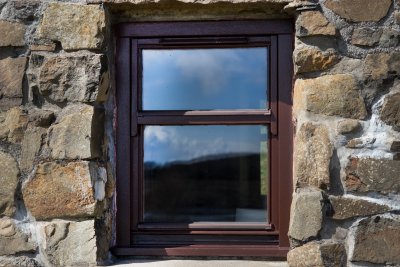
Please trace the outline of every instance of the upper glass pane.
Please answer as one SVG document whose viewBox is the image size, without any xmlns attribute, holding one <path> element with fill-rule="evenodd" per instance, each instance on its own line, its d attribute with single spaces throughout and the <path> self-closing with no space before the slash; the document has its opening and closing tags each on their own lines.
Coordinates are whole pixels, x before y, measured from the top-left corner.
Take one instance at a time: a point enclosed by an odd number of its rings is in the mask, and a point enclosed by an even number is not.
<svg viewBox="0 0 400 267">
<path fill-rule="evenodd" d="M 267 87 L 268 83 L 268 47 L 255 47 L 253 48 L 184 49 L 143 49 L 142 54 L 143 69 L 142 86 L 142 110 L 187 110 L 265 109 L 268 105 Z"/>
</svg>

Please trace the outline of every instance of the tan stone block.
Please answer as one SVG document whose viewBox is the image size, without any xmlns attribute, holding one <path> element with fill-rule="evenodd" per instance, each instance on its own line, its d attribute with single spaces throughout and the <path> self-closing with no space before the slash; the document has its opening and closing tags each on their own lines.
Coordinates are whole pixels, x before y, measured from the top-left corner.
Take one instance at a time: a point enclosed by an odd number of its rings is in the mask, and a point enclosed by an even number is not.
<svg viewBox="0 0 400 267">
<path fill-rule="evenodd" d="M 4 215 L 10 217 L 14 215 L 16 208 L 15 195 L 18 184 L 19 175 L 19 171 L 17 163 L 15 159 L 10 155 L 6 153 L 0 151 L 0 196 L 0 215 Z"/>
<path fill-rule="evenodd" d="M 0 139 L 6 139 L 11 142 L 15 143 L 19 143 L 22 141 L 24 134 L 28 121 L 28 117 L 25 111 L 18 107 L 14 107 L 7 111 L 6 116 L 4 122 L 0 124 Z"/>
<path fill-rule="evenodd" d="M 27 59 L 26 57 L 22 57 L 18 58 L 7 58 L 0 61 L 0 97 L 13 98 L 23 98 L 22 90 L 22 86 L 25 70 Z"/>
<path fill-rule="evenodd" d="M 297 240 L 306 240 L 312 237 L 317 237 L 322 226 L 322 209 L 321 202 L 323 199 L 321 192 L 306 192 L 302 193 L 296 193 L 293 198 L 291 208 L 291 214 L 289 229 L 289 236 Z"/>
<path fill-rule="evenodd" d="M 313 186 L 319 188 L 327 189 L 330 185 L 330 179 L 329 168 L 330 162 L 333 152 L 333 146 L 329 136 L 328 129 L 324 126 L 310 123 L 306 123 L 301 126 L 294 143 L 294 174 L 296 186 L 301 187 Z"/>
<path fill-rule="evenodd" d="M 306 12 L 302 12 L 299 16 L 296 22 L 296 34 L 298 37 L 313 36 L 319 35 L 328 36 L 336 36 L 336 29 L 333 24 L 330 23 L 323 15 L 323 14 L 317 11 L 308 11 Z"/>
<path fill-rule="evenodd" d="M 347 134 L 355 132 L 361 129 L 361 123 L 357 120 L 350 119 L 346 119 L 338 122 L 337 129 L 338 133 L 341 134 Z"/>
<path fill-rule="evenodd" d="M 28 236 L 20 231 L 16 226 L 14 220 L 3 216 L 0 220 L 0 256 L 9 255 L 14 255 L 18 253 L 31 252 L 35 250 L 36 246 L 30 241 Z"/>
<path fill-rule="evenodd" d="M 364 76 L 371 79 L 376 80 L 386 79 L 390 73 L 394 73 L 399 74 L 400 72 L 400 52 L 392 52 L 390 53 L 382 53 L 368 54 L 364 61 Z"/>
<path fill-rule="evenodd" d="M 51 3 L 45 11 L 40 25 L 38 31 L 39 38 L 48 39 L 61 42 L 62 47 L 66 50 L 89 49 L 99 49 L 102 47 L 104 39 L 105 23 L 105 12 L 100 6 L 94 5 L 85 5 L 66 3 Z"/>
<path fill-rule="evenodd" d="M 29 127 L 26 131 L 21 146 L 21 156 L 20 167 L 22 171 L 30 171 L 33 167 L 35 159 L 39 152 L 42 145 L 42 140 L 46 132 L 46 129 L 39 127 Z"/>
<path fill-rule="evenodd" d="M 339 61 L 339 59 L 335 51 L 330 50 L 326 51 L 322 51 L 318 49 L 312 48 L 307 48 L 303 49 L 295 50 L 294 54 L 296 69 L 296 73 L 301 73 L 326 70 L 335 64 Z"/>
<path fill-rule="evenodd" d="M 355 45 L 366 46 L 373 46 L 378 44 L 382 34 L 382 30 L 380 29 L 375 29 L 367 27 L 365 28 L 357 28 L 353 31 L 351 43 Z"/>
<path fill-rule="evenodd" d="M 328 8 L 342 17 L 350 21 L 356 22 L 367 21 L 378 21 L 387 15 L 392 2 L 391 0 L 382 0 L 378 1 L 374 0 L 326 0 L 324 4 Z"/>
<path fill-rule="evenodd" d="M 358 84 L 353 76 L 348 74 L 338 74 L 334 75 L 328 75 L 313 79 L 297 79 L 294 87 L 295 95 L 294 99 L 295 101 L 294 110 L 296 114 L 301 110 L 306 110 L 313 113 L 331 116 L 340 116 L 346 118 L 361 119 L 365 118 L 367 114 L 364 102 L 361 96 Z M 295 102 L 299 99 L 299 103 Z"/>
<path fill-rule="evenodd" d="M 400 92 L 388 95 L 387 95 L 385 99 L 382 107 L 380 116 L 381 120 L 385 122 L 387 124 L 393 127 L 395 130 L 400 131 Z"/>
<path fill-rule="evenodd" d="M 16 22 L 12 22 L 1 20 L 0 21 L 0 47 L 11 46 L 23 46 L 25 45 L 24 34 L 25 36 L 26 27 L 24 24 Z"/>
<path fill-rule="evenodd" d="M 45 163 L 38 166 L 33 178 L 26 182 L 23 187 L 23 198 L 28 211 L 38 220 L 42 220 L 54 218 L 82 217 L 95 216 L 96 204 L 92 182 L 98 178 L 92 176 L 95 172 L 91 171 L 91 168 L 96 168 L 95 163 L 91 163 L 84 161 L 77 162 L 71 162 L 65 165 L 54 163 Z"/>
</svg>

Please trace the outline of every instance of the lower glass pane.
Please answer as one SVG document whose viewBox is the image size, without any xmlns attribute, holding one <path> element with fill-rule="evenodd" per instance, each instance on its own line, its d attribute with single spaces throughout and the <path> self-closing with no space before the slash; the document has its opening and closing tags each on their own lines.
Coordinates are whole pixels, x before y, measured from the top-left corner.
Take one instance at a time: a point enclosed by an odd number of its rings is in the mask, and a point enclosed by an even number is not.
<svg viewBox="0 0 400 267">
<path fill-rule="evenodd" d="M 144 130 L 144 208 L 143 221 L 150 223 L 181 223 L 204 222 L 267 222 L 267 199 L 269 179 L 267 126 L 256 125 L 224 126 L 220 125 L 216 126 L 146 126 Z"/>
</svg>

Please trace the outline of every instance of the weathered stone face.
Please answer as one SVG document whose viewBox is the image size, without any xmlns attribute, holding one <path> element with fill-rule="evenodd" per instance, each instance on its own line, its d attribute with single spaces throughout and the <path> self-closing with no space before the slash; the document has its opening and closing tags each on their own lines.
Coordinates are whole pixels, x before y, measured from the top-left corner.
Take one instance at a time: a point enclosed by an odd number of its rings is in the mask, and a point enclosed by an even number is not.
<svg viewBox="0 0 400 267">
<path fill-rule="evenodd" d="M 67 101 L 72 102 L 95 102 L 101 86 L 101 81 L 104 70 L 104 60 L 102 55 L 87 53 L 73 53 L 71 54 L 56 56 L 44 56 L 36 54 L 31 57 L 29 76 L 30 88 L 37 88 L 41 95 L 48 98 L 52 101 L 62 103 Z"/>
<path fill-rule="evenodd" d="M 36 246 L 28 240 L 28 236 L 23 233 L 19 231 L 15 224 L 14 220 L 3 216 L 0 220 L 0 256 L 9 255 L 13 255 L 18 253 L 31 252 L 35 250 Z"/>
<path fill-rule="evenodd" d="M 23 137 L 28 121 L 28 117 L 25 111 L 18 107 L 15 107 L 8 110 L 3 123 L 0 123 L 0 139 L 5 139 L 10 142 L 16 143 L 20 143 Z"/>
<path fill-rule="evenodd" d="M 330 140 L 327 128 L 322 125 L 317 125 L 310 123 L 306 123 L 301 126 L 294 143 L 295 145 L 295 163 L 294 165 L 295 183 L 297 187 L 313 186 L 319 188 L 329 188 L 330 183 L 329 166 L 333 151 L 333 146 Z"/>
<path fill-rule="evenodd" d="M 23 198 L 28 211 L 38 220 L 44 220 L 54 218 L 61 218 L 91 216 L 95 216 L 96 203 L 92 181 L 96 180 L 96 177 L 92 177 L 93 173 L 90 168 L 96 168 L 96 164 L 83 161 L 71 162 L 65 165 L 54 163 L 45 163 L 38 166 L 33 178 L 26 183 L 23 188 Z"/>
<path fill-rule="evenodd" d="M 321 201 L 323 200 L 321 192 L 308 192 L 300 194 L 295 194 L 292 201 L 291 212 L 291 216 L 289 230 L 289 236 L 297 240 L 306 240 L 312 237 L 317 237 L 322 226 L 322 212 Z"/>
<path fill-rule="evenodd" d="M 46 131 L 44 128 L 38 127 L 29 127 L 26 131 L 21 145 L 22 151 L 20 166 L 21 170 L 24 171 L 29 171 L 33 168 L 35 157 L 37 156 L 42 145 L 42 141 Z"/>
<path fill-rule="evenodd" d="M 0 21 L 0 37 L 1 35 L 0 43 L 0 47 L 11 46 L 23 46 L 25 45 L 24 34 L 25 36 L 26 27 L 24 24 L 16 22 L 12 22 L 1 20 Z"/>
<path fill-rule="evenodd" d="M 304 48 L 306 49 L 297 50 L 294 55 L 297 73 L 302 73 L 309 72 L 326 70 L 327 69 L 338 62 L 338 57 L 336 53 L 332 50 L 322 51 L 318 49 L 310 48 Z"/>
<path fill-rule="evenodd" d="M 359 130 L 361 128 L 361 124 L 358 120 L 346 119 L 347 120 L 343 120 L 338 123 L 337 130 L 339 134 L 345 134 L 352 133 Z"/>
<path fill-rule="evenodd" d="M 297 20 L 296 27 L 296 34 L 298 37 L 313 36 L 319 35 L 326 36 L 336 36 L 336 29 L 320 12 L 316 11 L 309 11 L 307 12 L 302 12 Z"/>
<path fill-rule="evenodd" d="M 382 34 L 382 30 L 380 29 L 376 29 L 365 27 L 367 28 L 356 28 L 353 33 L 352 36 L 352 44 L 362 46 L 374 46 L 374 45 L 378 44 Z"/>
<path fill-rule="evenodd" d="M 38 263 L 35 259 L 27 257 L 27 256 L 11 256 L 7 257 L 0 257 L 0 266 L 14 267 L 18 266 L 29 267 L 42 267 L 42 265 Z"/>
<path fill-rule="evenodd" d="M 362 220 L 358 223 L 356 233 L 355 231 L 354 249 L 351 261 L 356 262 L 368 262 L 378 264 L 389 264 L 393 265 L 400 264 L 400 256 L 398 242 L 400 239 L 400 217 L 395 215 L 391 216 L 376 216 Z"/>
<path fill-rule="evenodd" d="M 27 60 L 24 56 L 19 58 L 7 58 L 0 61 L 0 97 L 15 98 L 22 98 L 22 84 Z"/>
<path fill-rule="evenodd" d="M 0 151 L 0 186 L 0 215 L 10 216 L 10 217 L 14 215 L 16 209 L 15 205 L 15 196 L 16 190 L 18 185 L 19 171 L 16 160 L 10 155 L 6 153 Z"/>
<path fill-rule="evenodd" d="M 94 220 L 90 220 L 78 222 L 68 221 L 57 221 L 57 220 L 44 225 L 42 229 L 46 242 L 42 244 L 45 254 L 45 256 L 49 262 L 55 266 L 97 266 L 97 248 L 96 241 L 95 224 Z"/>
<path fill-rule="evenodd" d="M 380 117 L 381 117 L 382 122 L 383 121 L 387 124 L 393 127 L 395 130 L 400 131 L 400 92 L 399 92 L 387 96 L 383 104 Z"/>
<path fill-rule="evenodd" d="M 352 75 L 342 74 L 335 75 L 328 75 L 313 79 L 297 79 L 295 84 L 294 95 L 294 111 L 306 110 L 314 113 L 332 116 L 339 116 L 347 118 L 359 119 L 363 119 L 367 114 L 364 102 L 360 94 L 358 84 Z"/>
<path fill-rule="evenodd" d="M 307 244 L 289 251 L 287 258 L 288 264 L 289 267 L 308 267 L 312 266 L 314 267 L 337 266 L 345 266 L 346 258 L 346 251 L 344 245 L 339 243 L 322 243 L 312 242 Z"/>
<path fill-rule="evenodd" d="M 372 0 L 328 0 L 324 2 L 325 6 L 333 11 L 343 18 L 347 19 L 347 20 L 356 22 L 367 21 L 378 21 L 383 18 L 387 14 L 392 2 L 391 0 L 382 0 L 378 1 Z"/>
<path fill-rule="evenodd" d="M 98 49 L 102 47 L 104 39 L 105 23 L 105 11 L 99 6 L 93 5 L 89 6 L 66 3 L 51 3 L 45 11 L 41 23 L 38 30 L 38 34 L 40 38 L 48 39 L 61 42 L 62 47 L 66 50 L 87 49 Z M 56 20 L 53 18 L 59 18 Z"/>
<path fill-rule="evenodd" d="M 368 216 L 383 213 L 387 211 L 391 210 L 391 207 L 387 205 L 374 203 L 361 198 L 342 196 L 344 197 L 330 196 L 329 200 L 332 205 L 334 212 L 332 218 L 341 220 L 346 219 L 353 218 L 351 217 Z"/>
<path fill-rule="evenodd" d="M 368 78 L 375 80 L 385 79 L 391 74 L 400 74 L 400 52 L 392 52 L 390 53 L 386 53 L 368 54 L 365 59 L 364 64 L 364 75 Z"/>
<path fill-rule="evenodd" d="M 345 182 L 346 190 L 352 192 L 364 193 L 371 192 L 378 192 L 382 194 L 393 193 L 400 193 L 400 186 L 399 182 L 400 178 L 400 166 L 399 161 L 397 161 L 386 159 L 360 158 L 351 158 L 347 167 L 346 168 L 346 173 Z"/>
</svg>

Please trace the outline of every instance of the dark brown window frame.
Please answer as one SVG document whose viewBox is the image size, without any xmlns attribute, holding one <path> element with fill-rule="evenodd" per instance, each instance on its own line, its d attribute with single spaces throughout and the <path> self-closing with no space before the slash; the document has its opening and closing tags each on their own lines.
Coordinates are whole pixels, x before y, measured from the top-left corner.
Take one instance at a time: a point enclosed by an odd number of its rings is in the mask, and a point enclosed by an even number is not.
<svg viewBox="0 0 400 267">
<path fill-rule="evenodd" d="M 265 21 L 169 22 L 135 23 L 120 24 L 116 30 L 117 131 L 117 184 L 116 245 L 113 250 L 116 255 L 123 256 L 131 255 L 184 256 L 264 256 L 285 257 L 290 246 L 287 235 L 292 188 L 292 146 L 293 138 L 292 117 L 292 38 L 293 26 L 291 21 L 283 20 Z M 140 224 L 138 215 L 141 211 L 141 153 L 142 142 L 138 135 L 141 125 L 169 125 L 171 124 L 265 124 L 270 125 L 271 132 L 269 141 L 271 152 L 270 162 L 271 170 L 270 198 L 272 205 L 268 207 L 271 224 L 248 228 L 244 225 L 234 228 L 218 224 L 213 226 L 196 224 L 190 225 L 164 225 Z M 148 111 L 139 111 L 140 87 L 140 76 L 138 72 L 140 65 L 138 54 L 143 47 L 159 48 L 206 47 L 244 47 L 259 46 L 260 43 L 269 43 L 270 51 L 270 110 L 222 111 L 172 111 L 168 112 Z M 180 237 L 181 243 L 168 243 L 169 237 Z"/>
</svg>

